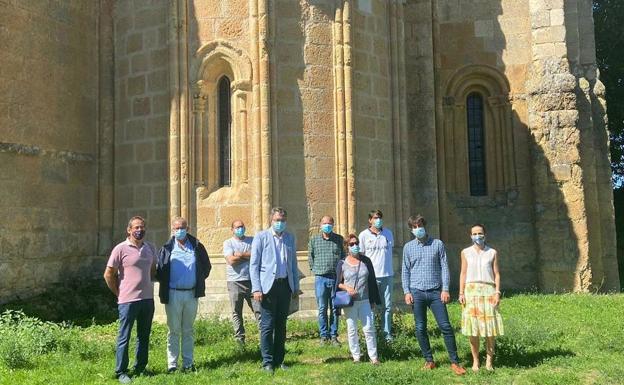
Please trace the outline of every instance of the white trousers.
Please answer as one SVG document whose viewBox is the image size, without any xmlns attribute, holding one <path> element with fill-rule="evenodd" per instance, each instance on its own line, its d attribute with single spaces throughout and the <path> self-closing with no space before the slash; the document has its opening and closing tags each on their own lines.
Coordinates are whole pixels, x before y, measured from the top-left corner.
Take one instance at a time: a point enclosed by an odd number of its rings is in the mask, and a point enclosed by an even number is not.
<svg viewBox="0 0 624 385">
<path fill-rule="evenodd" d="M 193 364 L 193 347 L 194 343 L 193 336 L 193 324 L 196 317 L 198 306 L 198 300 L 194 296 L 194 290 L 183 291 L 177 290 L 169 290 L 169 303 L 165 305 L 165 309 L 167 317 L 168 333 L 167 350 L 168 364 L 168 368 L 177 368 L 177 363 L 180 352 L 180 338 L 181 340 L 183 368 L 190 368 Z"/>
<path fill-rule="evenodd" d="M 359 360 L 361 355 L 359 341 L 359 337 L 357 328 L 358 320 L 362 322 L 362 328 L 365 338 L 367 347 L 368 355 L 371 360 L 377 360 L 377 348 L 376 335 L 374 323 L 374 318 L 369 300 L 365 300 L 361 301 L 355 301 L 352 307 L 344 308 L 346 318 L 348 339 L 349 347 L 354 360 Z"/>
</svg>

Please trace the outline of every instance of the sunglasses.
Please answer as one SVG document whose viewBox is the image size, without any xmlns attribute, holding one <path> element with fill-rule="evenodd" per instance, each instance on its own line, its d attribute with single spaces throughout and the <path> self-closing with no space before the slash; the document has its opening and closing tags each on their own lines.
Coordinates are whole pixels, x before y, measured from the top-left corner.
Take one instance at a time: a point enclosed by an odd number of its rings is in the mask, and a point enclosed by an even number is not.
<svg viewBox="0 0 624 385">
<path fill-rule="evenodd" d="M 359 242 L 351 242 L 347 245 L 352 246 L 359 245 Z"/>
</svg>

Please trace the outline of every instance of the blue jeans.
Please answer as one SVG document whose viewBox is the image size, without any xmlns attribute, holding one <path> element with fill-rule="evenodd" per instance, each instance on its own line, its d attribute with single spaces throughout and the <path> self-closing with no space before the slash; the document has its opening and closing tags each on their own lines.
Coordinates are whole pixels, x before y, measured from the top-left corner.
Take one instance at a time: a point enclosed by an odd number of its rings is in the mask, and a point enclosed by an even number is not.
<svg viewBox="0 0 624 385">
<path fill-rule="evenodd" d="M 315 277 L 315 292 L 318 309 L 318 317 L 319 333 L 321 338 L 337 337 L 338 333 L 338 315 L 335 308 L 333 306 L 332 293 L 335 283 L 335 278 L 330 278 L 329 276 L 317 275 Z M 329 321 L 328 318 L 328 308 L 329 310 Z"/>
<path fill-rule="evenodd" d="M 260 347 L 262 359 L 262 366 L 270 366 L 277 367 L 283 363 L 285 353 L 286 325 L 291 297 L 291 291 L 287 279 L 275 280 L 269 292 L 263 295 L 261 304 L 260 327 Z"/>
<path fill-rule="evenodd" d="M 392 304 L 393 282 L 393 276 L 389 276 L 387 277 L 380 277 L 376 280 L 378 288 L 382 303 L 380 307 L 381 317 L 381 324 L 384 334 L 384 338 L 388 339 L 392 339 Z"/>
<path fill-rule="evenodd" d="M 448 352 L 451 363 L 458 363 L 459 359 L 457 353 L 457 348 L 453 329 L 450 323 L 446 306 L 441 300 L 441 289 L 436 289 L 423 291 L 415 289 L 410 289 L 414 300 L 413 309 L 416 330 L 416 334 L 421 351 L 426 361 L 433 362 L 433 357 L 427 331 L 427 308 L 430 308 L 434 316 L 443 336 L 445 345 Z"/>
<path fill-rule="evenodd" d="M 149 339 L 154 311 L 154 303 L 153 299 L 145 299 L 138 301 L 118 304 L 119 317 L 120 323 L 116 351 L 116 366 L 115 371 L 117 376 L 127 372 L 129 362 L 128 351 L 131 332 L 135 321 L 137 322 L 137 338 L 135 364 L 134 367 L 135 372 L 139 372 L 144 370 L 148 362 Z"/>
</svg>

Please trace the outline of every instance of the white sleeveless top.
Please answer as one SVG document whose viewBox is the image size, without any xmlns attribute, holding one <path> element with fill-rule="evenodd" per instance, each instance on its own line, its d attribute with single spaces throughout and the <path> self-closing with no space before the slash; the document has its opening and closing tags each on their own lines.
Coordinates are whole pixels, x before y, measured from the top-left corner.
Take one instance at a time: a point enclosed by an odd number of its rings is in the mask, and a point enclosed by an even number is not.
<svg viewBox="0 0 624 385">
<path fill-rule="evenodd" d="M 486 245 L 483 251 L 477 251 L 475 247 L 471 246 L 462 250 L 467 262 L 466 283 L 474 282 L 478 282 L 495 284 L 493 266 L 494 257 L 496 253 L 495 249 L 493 249 Z"/>
</svg>

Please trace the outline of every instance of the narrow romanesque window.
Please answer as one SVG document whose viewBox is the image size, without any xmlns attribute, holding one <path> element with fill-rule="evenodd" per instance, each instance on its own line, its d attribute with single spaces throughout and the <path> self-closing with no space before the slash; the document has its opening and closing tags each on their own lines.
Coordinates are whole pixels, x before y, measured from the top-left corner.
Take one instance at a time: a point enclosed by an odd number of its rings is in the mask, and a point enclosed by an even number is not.
<svg viewBox="0 0 624 385">
<path fill-rule="evenodd" d="M 231 104 L 230 81 L 225 75 L 219 80 L 218 87 L 218 130 L 219 152 L 219 186 L 229 186 L 231 183 Z"/>
<path fill-rule="evenodd" d="M 470 189 L 470 195 L 475 196 L 482 196 L 487 195 L 486 176 L 485 149 L 484 122 L 484 111 L 483 98 L 479 93 L 473 92 L 468 95 L 466 100 L 467 108 L 468 151 Z"/>
</svg>

